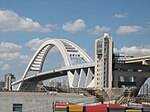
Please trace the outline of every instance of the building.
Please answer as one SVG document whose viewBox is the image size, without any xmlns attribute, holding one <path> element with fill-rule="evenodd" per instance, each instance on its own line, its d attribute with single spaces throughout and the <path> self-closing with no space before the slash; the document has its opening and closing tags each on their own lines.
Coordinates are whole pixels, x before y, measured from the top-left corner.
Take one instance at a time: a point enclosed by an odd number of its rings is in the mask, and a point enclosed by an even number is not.
<svg viewBox="0 0 150 112">
<path fill-rule="evenodd" d="M 15 76 L 11 73 L 9 73 L 5 75 L 5 90 L 11 91 L 12 90 L 11 83 L 15 81 L 16 80 Z"/>
<path fill-rule="evenodd" d="M 0 81 L 0 90 L 1 92 L 4 88 L 4 81 Z"/>
<path fill-rule="evenodd" d="M 59 101 L 60 102 L 64 102 L 76 103 L 83 102 L 84 104 L 88 103 L 92 103 L 96 102 L 96 97 L 94 96 L 86 96 L 80 95 L 73 93 L 60 93 L 48 92 L 50 93 L 44 92 L 0 92 L 0 112 L 53 112 L 52 107 L 53 102 Z"/>
<path fill-rule="evenodd" d="M 112 38 L 109 34 L 105 33 L 103 37 L 99 39 L 96 39 L 95 44 L 95 63 L 96 61 L 95 68 L 95 87 L 100 89 L 105 88 L 111 89 L 112 87 L 112 61 L 113 47 Z"/>
<path fill-rule="evenodd" d="M 123 53 L 118 54 L 120 53 L 115 53 L 115 54 L 113 58 L 114 63 L 125 63 L 125 60 L 131 58 L 135 57 L 134 56 L 130 56 Z"/>
<path fill-rule="evenodd" d="M 55 80 L 50 80 L 49 83 L 49 87 L 53 87 L 57 88 L 61 87 L 61 82 L 59 82 Z"/>
</svg>

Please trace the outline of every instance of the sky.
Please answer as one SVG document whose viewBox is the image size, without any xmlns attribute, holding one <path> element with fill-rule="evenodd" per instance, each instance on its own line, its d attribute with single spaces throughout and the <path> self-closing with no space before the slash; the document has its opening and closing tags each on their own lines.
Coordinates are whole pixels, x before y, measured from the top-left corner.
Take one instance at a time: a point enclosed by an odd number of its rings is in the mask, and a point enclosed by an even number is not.
<svg viewBox="0 0 150 112">
<path fill-rule="evenodd" d="M 114 51 L 117 53 L 123 53 L 127 55 L 140 56 L 150 55 L 150 0 L 0 0 L 0 79 L 3 79 L 4 74 L 9 73 L 13 73 L 18 79 L 22 76 L 25 70 L 27 65 L 38 47 L 46 40 L 49 38 L 62 38 L 67 39 L 75 43 L 87 52 L 88 55 L 94 60 L 94 53 L 95 39 L 102 37 L 104 33 L 109 33 L 113 37 L 114 47 Z"/>
</svg>

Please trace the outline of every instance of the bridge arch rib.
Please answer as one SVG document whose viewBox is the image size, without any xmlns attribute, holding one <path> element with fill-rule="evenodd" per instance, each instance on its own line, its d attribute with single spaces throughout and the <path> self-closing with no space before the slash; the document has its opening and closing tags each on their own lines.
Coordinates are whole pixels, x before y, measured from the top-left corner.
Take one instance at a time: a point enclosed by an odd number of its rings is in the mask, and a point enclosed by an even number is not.
<svg viewBox="0 0 150 112">
<path fill-rule="evenodd" d="M 66 46 L 71 46 L 82 56 L 86 63 L 87 62 L 93 62 L 93 61 L 82 49 L 72 42 L 68 41 L 69 40 L 59 39 L 50 39 L 46 41 L 39 47 L 39 48 L 34 55 L 30 61 L 21 79 L 21 81 L 18 86 L 17 90 L 19 91 L 21 88 L 24 82 L 24 80 L 27 76 L 29 71 L 37 71 L 38 73 L 42 72 L 42 70 L 43 64 L 48 53 L 51 49 L 52 47 L 56 46 L 60 52 L 64 60 L 65 67 L 66 66 L 70 66 L 72 65 L 71 58 L 70 58 L 68 50 Z M 68 71 L 67 73 L 68 75 L 69 81 L 69 85 L 72 86 L 73 80 L 73 75 L 72 73 Z M 16 85 L 14 84 L 16 83 L 12 84 L 12 85 Z"/>
</svg>

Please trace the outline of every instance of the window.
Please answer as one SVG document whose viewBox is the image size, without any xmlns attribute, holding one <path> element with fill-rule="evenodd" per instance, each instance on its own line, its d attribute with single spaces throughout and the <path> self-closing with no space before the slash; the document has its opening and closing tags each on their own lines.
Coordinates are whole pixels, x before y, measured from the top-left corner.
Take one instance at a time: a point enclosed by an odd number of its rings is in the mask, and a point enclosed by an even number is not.
<svg viewBox="0 0 150 112">
<path fill-rule="evenodd" d="M 13 104 L 13 112 L 22 112 L 22 104 Z"/>
<path fill-rule="evenodd" d="M 97 71 L 100 71 L 100 69 L 97 69 Z"/>
</svg>

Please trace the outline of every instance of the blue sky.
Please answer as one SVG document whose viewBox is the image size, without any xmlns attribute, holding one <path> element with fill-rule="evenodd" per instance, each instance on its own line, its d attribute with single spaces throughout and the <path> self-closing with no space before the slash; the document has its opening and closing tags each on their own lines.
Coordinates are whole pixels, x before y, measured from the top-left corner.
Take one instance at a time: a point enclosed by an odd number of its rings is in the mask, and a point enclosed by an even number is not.
<svg viewBox="0 0 150 112">
<path fill-rule="evenodd" d="M 64 38 L 74 42 L 82 48 L 94 59 L 94 49 L 95 39 L 102 37 L 103 33 L 108 32 L 113 37 L 115 52 L 123 52 L 124 54 L 138 56 L 146 55 L 150 55 L 150 12 L 150 0 L 81 0 L 38 0 L 0 0 L 0 79 L 2 79 L 4 74 L 11 72 L 17 76 L 17 77 L 21 77 L 30 59 L 35 51 L 41 43 L 45 41 L 47 37 L 52 38 Z"/>
</svg>

